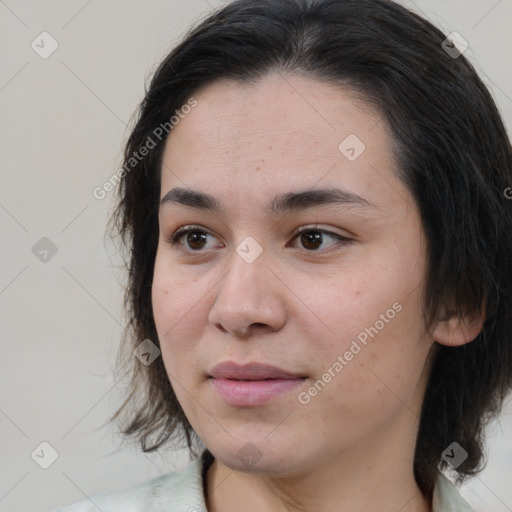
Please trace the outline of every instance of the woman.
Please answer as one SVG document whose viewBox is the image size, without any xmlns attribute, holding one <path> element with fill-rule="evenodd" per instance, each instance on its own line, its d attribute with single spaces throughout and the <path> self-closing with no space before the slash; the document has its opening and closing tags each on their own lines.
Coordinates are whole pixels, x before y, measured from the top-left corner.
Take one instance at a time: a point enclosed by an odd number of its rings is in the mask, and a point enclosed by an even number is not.
<svg viewBox="0 0 512 512">
<path fill-rule="evenodd" d="M 511 384 L 512 204 L 506 195 L 512 181 L 511 146 L 493 100 L 462 52 L 460 36 L 446 37 L 428 21 L 387 0 L 238 0 L 219 10 L 192 30 L 159 66 L 140 108 L 138 121 L 126 145 L 118 207 L 113 219 L 129 253 L 129 283 L 126 297 L 131 329 L 125 348 L 133 372 L 131 393 L 113 418 L 128 413 L 124 433 L 138 438 L 144 451 L 154 450 L 169 440 L 185 439 L 195 458 L 187 468 L 123 490 L 100 494 L 63 510 L 270 511 L 319 511 L 360 510 L 436 512 L 472 510 L 439 470 L 453 468 L 460 482 L 481 469 L 483 420 L 498 412 Z"/>
</svg>

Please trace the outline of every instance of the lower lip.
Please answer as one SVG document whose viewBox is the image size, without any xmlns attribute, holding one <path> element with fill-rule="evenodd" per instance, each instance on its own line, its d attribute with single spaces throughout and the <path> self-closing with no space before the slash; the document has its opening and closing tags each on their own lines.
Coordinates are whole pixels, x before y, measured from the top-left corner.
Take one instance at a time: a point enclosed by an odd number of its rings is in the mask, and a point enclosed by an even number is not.
<svg viewBox="0 0 512 512">
<path fill-rule="evenodd" d="M 305 379 L 301 378 L 285 379 L 275 379 L 255 381 L 244 381 L 221 378 L 211 378 L 212 384 L 221 397 L 230 405 L 235 406 L 258 406 L 266 403 L 276 396 L 287 392 L 299 386 Z"/>
</svg>

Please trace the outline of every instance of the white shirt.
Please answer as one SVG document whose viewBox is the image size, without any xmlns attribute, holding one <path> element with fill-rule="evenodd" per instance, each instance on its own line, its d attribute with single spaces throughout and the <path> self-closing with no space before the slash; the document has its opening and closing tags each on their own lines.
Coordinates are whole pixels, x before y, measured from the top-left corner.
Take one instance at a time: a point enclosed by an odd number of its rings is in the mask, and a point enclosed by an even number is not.
<svg viewBox="0 0 512 512">
<path fill-rule="evenodd" d="M 207 512 L 203 491 L 203 457 L 199 458 L 189 463 L 185 469 L 163 475 L 142 483 L 136 484 L 121 490 L 99 493 L 69 506 L 60 509 L 55 512 L 121 512 Z M 467 502 L 463 500 L 456 488 L 443 474 L 439 473 L 433 493 L 433 512 L 474 512 Z"/>
</svg>

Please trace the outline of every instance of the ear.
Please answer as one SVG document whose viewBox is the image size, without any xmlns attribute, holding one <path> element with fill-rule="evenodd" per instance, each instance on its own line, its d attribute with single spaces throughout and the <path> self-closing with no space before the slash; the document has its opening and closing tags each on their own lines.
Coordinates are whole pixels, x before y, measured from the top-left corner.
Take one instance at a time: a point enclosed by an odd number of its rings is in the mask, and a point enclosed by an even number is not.
<svg viewBox="0 0 512 512">
<path fill-rule="evenodd" d="M 485 314 L 483 304 L 480 312 L 476 311 L 462 316 L 454 312 L 447 313 L 446 317 L 437 321 L 433 334 L 434 340 L 440 344 L 448 346 L 461 346 L 474 340 L 482 330 L 485 319 Z"/>
</svg>

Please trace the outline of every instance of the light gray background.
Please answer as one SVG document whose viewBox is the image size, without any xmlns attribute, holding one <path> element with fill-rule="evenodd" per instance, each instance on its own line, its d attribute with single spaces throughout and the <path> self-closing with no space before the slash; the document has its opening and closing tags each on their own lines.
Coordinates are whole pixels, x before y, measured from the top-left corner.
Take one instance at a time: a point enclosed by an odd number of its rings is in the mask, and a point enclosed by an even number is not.
<svg viewBox="0 0 512 512">
<path fill-rule="evenodd" d="M 143 94 L 144 80 L 191 23 L 223 2 L 210 0 L 168 0 L 164 1 L 104 0 L 41 1 L 0 0 L 0 38 L 2 47 L 0 75 L 1 157 L 0 220 L 2 232 L 2 258 L 0 282 L 1 337 L 2 341 L 0 404 L 0 511 L 49 511 L 100 491 L 124 487 L 185 465 L 188 460 L 186 453 L 143 454 L 128 446 L 121 449 L 111 427 L 99 428 L 120 402 L 122 383 L 116 385 L 112 372 L 122 324 L 120 259 L 111 244 L 103 236 L 114 193 L 101 201 L 94 198 L 91 191 L 105 182 L 119 166 L 128 121 Z M 433 1 L 403 0 L 404 5 L 423 14 L 447 32 L 458 31 L 471 45 L 465 54 L 476 66 L 500 107 L 510 132 L 512 124 L 511 33 L 512 0 Z M 510 398 L 499 421 L 488 428 L 489 464 L 482 474 L 462 487 L 462 493 L 477 511 L 496 512 L 512 511 L 512 408 Z M 58 453 L 58 459 L 47 469 L 39 468 L 30 455 L 42 441 L 48 441 Z M 30 46 L 41 31 L 48 31 L 60 46 L 48 59 L 42 59 Z M 44 264 L 32 252 L 32 248 L 42 237 L 49 237 L 59 251 Z"/>
</svg>

